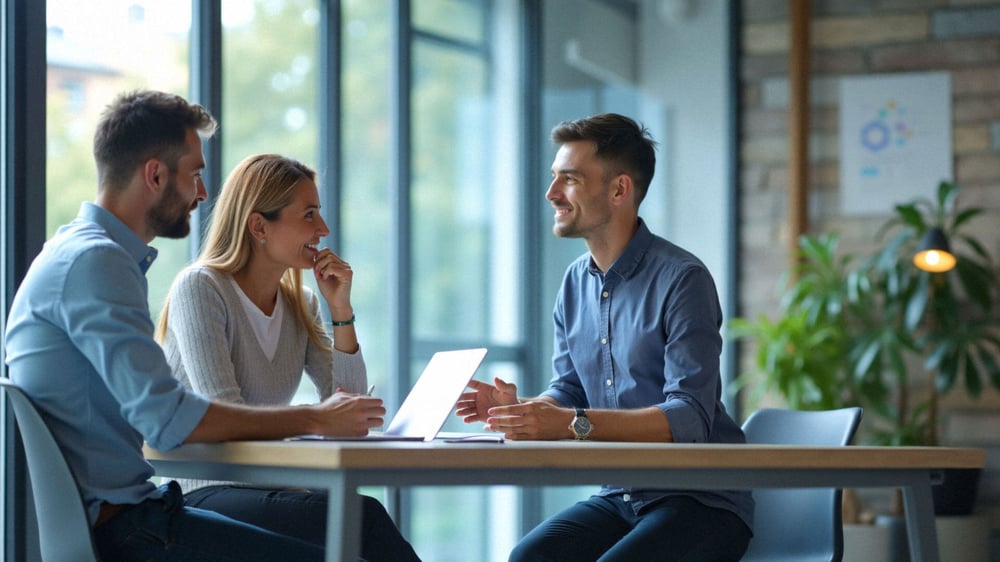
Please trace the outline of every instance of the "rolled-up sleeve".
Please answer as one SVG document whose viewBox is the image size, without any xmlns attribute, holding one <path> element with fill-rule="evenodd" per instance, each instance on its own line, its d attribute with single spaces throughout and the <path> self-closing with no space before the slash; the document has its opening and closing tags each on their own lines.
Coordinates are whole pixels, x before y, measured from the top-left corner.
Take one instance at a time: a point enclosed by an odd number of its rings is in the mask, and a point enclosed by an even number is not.
<svg viewBox="0 0 1000 562">
<path fill-rule="evenodd" d="M 107 243 L 92 248 L 78 256 L 67 276 L 68 281 L 63 288 L 62 314 L 68 336 L 105 382 L 110 393 L 120 405 L 122 417 L 152 446 L 158 449 L 169 449 L 181 445 L 201 420 L 208 408 L 209 401 L 186 391 L 172 376 L 162 350 L 153 337 L 153 327 L 145 300 L 146 282 L 141 272 L 128 254 L 115 244 Z M 106 275 L 107 271 L 115 271 L 117 275 Z"/>
</svg>

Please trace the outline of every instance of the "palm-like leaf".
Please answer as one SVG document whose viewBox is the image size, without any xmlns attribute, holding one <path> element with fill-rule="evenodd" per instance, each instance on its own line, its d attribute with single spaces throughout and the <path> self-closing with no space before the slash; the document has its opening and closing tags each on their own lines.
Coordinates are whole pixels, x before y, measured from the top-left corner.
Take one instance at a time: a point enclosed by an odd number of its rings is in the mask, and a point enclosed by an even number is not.
<svg viewBox="0 0 1000 562">
<path fill-rule="evenodd" d="M 794 408 L 836 407 L 860 402 L 888 422 L 889 428 L 877 437 L 880 443 L 909 444 L 934 444 L 938 393 L 951 392 L 958 384 L 971 396 L 978 397 L 986 384 L 1000 390 L 1000 321 L 996 314 L 997 286 L 991 258 L 980 242 L 962 230 L 983 211 L 975 207 L 957 211 L 958 188 L 950 182 L 941 182 L 933 199 L 924 198 L 896 206 L 894 215 L 879 230 L 882 249 L 864 258 L 839 254 L 836 234 L 800 237 L 797 264 L 784 276 L 779 318 L 773 321 L 762 315 L 755 323 L 738 318 L 731 322 L 731 335 L 757 343 L 754 377 L 762 377 L 766 384 L 754 388 L 780 392 Z M 941 227 L 952 244 L 957 263 L 951 272 L 931 273 L 919 270 L 911 262 L 919 241 L 930 227 Z M 922 364 L 933 377 L 932 394 L 914 400 L 909 397 L 913 364 Z M 740 376 L 738 386 L 750 384 L 749 374 Z"/>
</svg>

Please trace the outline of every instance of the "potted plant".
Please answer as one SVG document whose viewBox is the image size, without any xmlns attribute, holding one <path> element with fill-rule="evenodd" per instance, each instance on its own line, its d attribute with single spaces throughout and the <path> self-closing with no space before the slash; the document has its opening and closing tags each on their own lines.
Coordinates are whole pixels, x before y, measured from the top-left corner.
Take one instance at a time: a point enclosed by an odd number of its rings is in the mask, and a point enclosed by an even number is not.
<svg viewBox="0 0 1000 562">
<path fill-rule="evenodd" d="M 867 439 L 882 445 L 938 445 L 938 404 L 941 396 L 960 388 L 975 399 L 986 384 L 1000 389 L 1000 319 L 997 308 L 997 284 L 992 262 L 982 243 L 968 233 L 968 225 L 983 209 L 957 207 L 958 188 L 951 182 L 940 182 L 934 199 L 921 199 L 897 206 L 879 234 L 880 248 L 869 255 L 840 254 L 836 234 L 800 237 L 798 260 L 785 276 L 778 318 L 732 319 L 729 335 L 756 343 L 753 369 L 737 377 L 736 389 L 763 382 L 754 389 L 778 392 L 791 407 L 805 409 L 860 405 L 866 408 Z M 938 227 L 951 244 L 956 266 L 948 272 L 929 272 L 917 268 L 912 260 L 925 233 Z M 967 505 L 942 508 L 942 499 L 954 492 L 936 494 L 939 513 L 970 513 L 978 471 L 972 471 L 972 487 L 966 491 Z M 923 393 L 910 374 L 924 372 L 929 378 Z M 955 475 L 946 475 L 946 482 L 956 482 Z"/>
<path fill-rule="evenodd" d="M 763 389 L 779 392 L 793 408 L 816 409 L 861 404 L 885 422 L 872 433 L 875 443 L 902 445 L 938 445 L 937 418 L 938 398 L 960 386 L 972 397 L 979 397 L 985 383 L 1000 389 L 1000 317 L 997 312 L 997 285 L 990 257 L 981 243 L 964 230 L 982 208 L 956 209 L 957 187 L 949 182 L 940 182 L 935 201 L 923 199 L 897 206 L 893 217 L 883 226 L 878 237 L 886 243 L 869 257 L 839 253 L 837 234 L 800 237 L 797 263 L 785 274 L 778 318 L 731 319 L 729 335 L 756 343 L 754 370 L 737 378 L 736 389 L 763 380 Z M 935 273 L 917 269 L 912 260 L 922 236 L 936 226 L 952 241 L 956 265 L 951 271 Z M 921 368 L 931 375 L 926 396 L 914 396 L 910 373 Z"/>
<path fill-rule="evenodd" d="M 866 382 L 866 402 L 890 422 L 888 429 L 876 432 L 877 441 L 883 444 L 912 445 L 938 445 L 938 399 L 960 384 L 971 397 L 978 398 L 985 382 L 1000 389 L 1000 318 L 996 310 L 997 286 L 990 258 L 981 243 L 963 231 L 971 219 L 983 211 L 978 208 L 956 210 L 958 188 L 950 182 L 940 182 L 935 203 L 925 198 L 897 206 L 895 215 L 883 228 L 883 236 L 892 234 L 881 250 L 863 262 L 851 277 L 848 292 L 857 298 L 856 332 L 851 348 L 854 380 Z M 945 272 L 928 272 L 915 267 L 912 260 L 921 239 L 932 228 L 940 228 L 951 243 L 956 262 L 954 268 Z M 910 373 L 914 356 L 930 376 L 925 397 L 911 396 Z M 895 401 L 884 400 L 895 391 Z"/>
<path fill-rule="evenodd" d="M 979 397 L 985 383 L 1000 389 L 1000 316 L 997 311 L 997 286 L 991 259 L 980 242 L 966 233 L 969 222 L 983 211 L 979 208 L 957 209 L 958 188 L 950 182 L 940 182 L 935 200 L 921 199 L 899 206 L 881 232 L 888 240 L 880 251 L 863 261 L 851 279 L 850 293 L 856 295 L 860 304 L 857 331 L 851 349 L 852 379 L 866 382 L 863 399 L 886 423 L 874 433 L 877 443 L 907 445 L 937 445 L 939 441 L 938 398 L 960 387 L 973 398 Z M 968 536 L 989 534 L 984 518 L 972 517 L 981 470 L 945 470 L 943 483 L 933 488 L 935 509 L 939 527 L 958 528 Z M 940 229 L 956 262 L 950 270 L 938 272 L 923 271 L 912 264 L 920 241 L 934 228 Z M 925 393 L 914 396 L 909 375 L 922 369 L 928 376 Z M 904 534 L 899 532 L 893 542 L 898 560 L 908 557 Z M 897 493 L 893 500 L 893 515 L 901 514 L 901 502 Z"/>
<path fill-rule="evenodd" d="M 774 320 L 761 313 L 756 319 L 734 318 L 729 321 L 729 336 L 755 343 L 753 367 L 735 380 L 731 390 L 749 389 L 748 400 L 755 404 L 765 393 L 777 393 L 793 409 L 833 409 L 862 403 L 851 360 L 852 329 L 858 298 L 847 293 L 856 283 L 850 281 L 856 256 L 839 254 L 839 237 L 835 233 L 799 237 L 796 259 L 792 268 L 782 276 L 778 317 Z M 874 525 L 875 515 L 869 512 L 862 513 L 858 496 L 851 488 L 843 492 L 843 510 L 845 560 L 851 557 L 877 561 L 888 561 L 893 533 L 891 527 Z"/>
<path fill-rule="evenodd" d="M 845 309 L 852 305 L 847 295 L 849 267 L 853 256 L 838 256 L 839 239 L 834 233 L 816 236 L 802 236 L 798 242 L 798 254 L 794 267 L 782 276 L 782 290 L 777 318 L 772 320 L 762 312 L 756 319 L 734 318 L 729 321 L 729 336 L 735 339 L 750 340 L 756 344 L 753 369 L 734 380 L 732 391 L 751 388 L 750 401 L 756 403 L 766 392 L 778 393 L 792 409 L 810 410 L 838 408 L 859 403 L 851 373 L 853 368 L 848 359 L 850 340 L 850 316 Z"/>
</svg>

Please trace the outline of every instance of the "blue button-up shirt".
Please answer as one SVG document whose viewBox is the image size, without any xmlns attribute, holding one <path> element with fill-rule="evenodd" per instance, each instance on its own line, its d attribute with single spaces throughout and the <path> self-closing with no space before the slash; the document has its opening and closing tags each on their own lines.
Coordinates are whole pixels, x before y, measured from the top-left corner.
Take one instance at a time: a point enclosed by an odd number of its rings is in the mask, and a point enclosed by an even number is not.
<svg viewBox="0 0 1000 562">
<path fill-rule="evenodd" d="M 605 274 L 600 271 L 587 253 L 568 267 L 554 308 L 554 375 L 546 394 L 564 406 L 605 409 L 635 409 L 655 406 L 662 410 L 670 425 L 675 443 L 746 443 L 741 428 L 729 417 L 721 400 L 720 354 L 722 314 L 714 282 L 707 268 L 694 255 L 650 232 L 642 220 L 625 250 Z M 637 512 L 645 505 L 671 494 L 688 495 L 707 505 L 727 509 L 738 515 L 752 528 L 753 501 L 748 491 L 705 492 L 650 490 L 605 486 L 601 494 L 623 494 Z"/>
<path fill-rule="evenodd" d="M 172 374 L 160 347 L 153 338 L 153 326 L 148 307 L 145 273 L 157 254 L 113 214 L 96 205 L 84 202 L 76 220 L 60 229 L 46 244 L 30 268 L 13 301 L 5 335 L 6 357 L 11 379 L 25 390 L 42 412 L 80 486 L 91 523 L 96 520 L 101 502 L 134 504 L 156 495 L 156 487 L 149 479 L 155 472 L 140 451 L 144 440 L 162 451 L 179 446 L 197 425 L 208 408 L 208 400 L 186 392 Z"/>
</svg>

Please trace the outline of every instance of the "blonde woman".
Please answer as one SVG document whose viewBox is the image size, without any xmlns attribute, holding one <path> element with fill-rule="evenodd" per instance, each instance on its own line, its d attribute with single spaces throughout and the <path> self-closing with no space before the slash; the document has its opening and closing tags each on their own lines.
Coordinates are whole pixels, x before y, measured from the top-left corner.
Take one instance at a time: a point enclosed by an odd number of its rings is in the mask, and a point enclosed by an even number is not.
<svg viewBox="0 0 1000 562">
<path fill-rule="evenodd" d="M 234 403 L 284 405 L 291 401 L 305 372 L 323 400 L 335 392 L 364 393 L 367 382 L 366 369 L 354 327 L 355 316 L 350 297 L 353 274 L 350 265 L 319 242 L 330 233 L 319 211 L 320 204 L 314 171 L 300 162 L 283 156 L 266 154 L 247 157 L 229 175 L 217 200 L 206 244 L 197 262 L 177 275 L 156 331 L 175 376 L 191 389 L 210 398 Z M 257 488 L 244 484 L 181 480 L 188 506 L 210 509 L 237 519 L 325 546 L 327 498 L 325 493 Z M 377 500 L 364 496 L 362 557 L 367 560 L 417 560 L 417 556 Z M 320 293 L 319 297 L 302 283 L 302 269 L 311 269 Z M 328 333 L 320 313 L 321 302 L 328 308 L 333 325 Z"/>
</svg>

